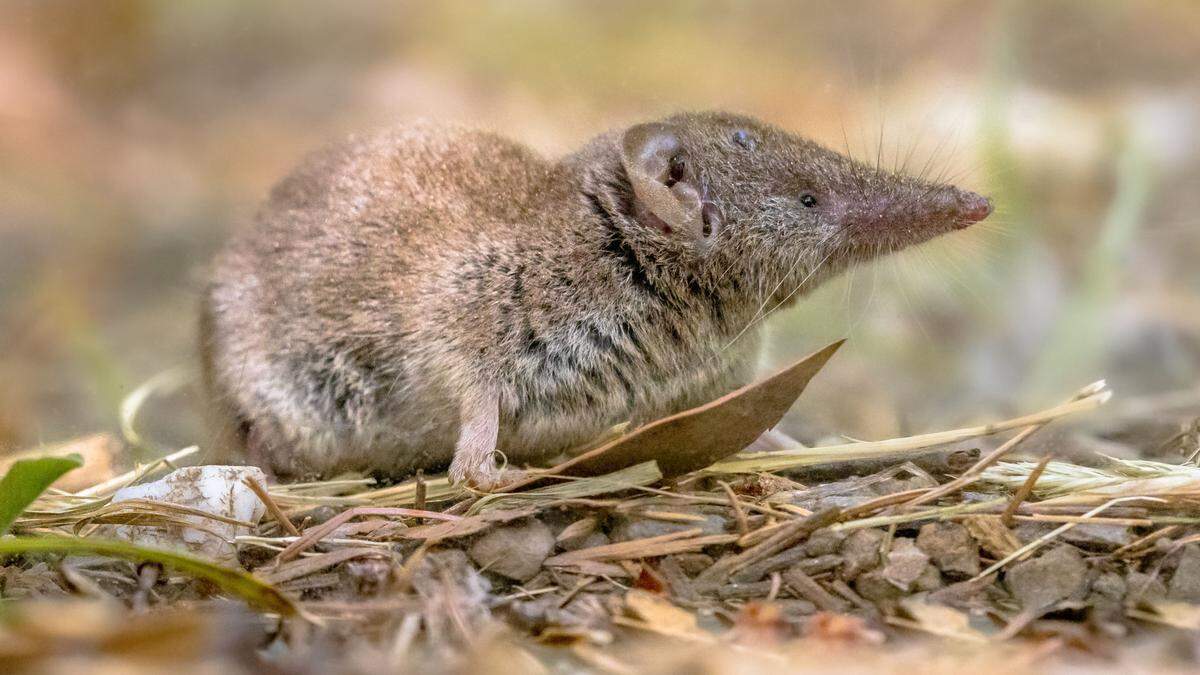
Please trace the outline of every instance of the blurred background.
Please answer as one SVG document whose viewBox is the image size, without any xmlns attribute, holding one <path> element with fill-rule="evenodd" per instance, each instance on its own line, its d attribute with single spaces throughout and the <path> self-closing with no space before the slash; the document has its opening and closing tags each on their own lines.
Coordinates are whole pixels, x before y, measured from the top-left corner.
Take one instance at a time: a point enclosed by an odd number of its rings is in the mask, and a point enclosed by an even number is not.
<svg viewBox="0 0 1200 675">
<path fill-rule="evenodd" d="M 851 341 L 795 409 L 788 428 L 809 440 L 834 434 L 873 439 L 948 428 L 1057 402 L 1090 381 L 1107 377 L 1119 397 L 1107 417 L 1153 409 L 1129 447 L 1153 448 L 1200 411 L 1200 44 L 1200 4 L 1191 0 L 1122 3 L 1108 0 L 732 2 L 506 0 L 501 2 L 6 0 L 0 3 L 0 453 L 118 428 L 120 401 L 141 383 L 165 369 L 194 363 L 195 308 L 206 264 L 230 230 L 245 226 L 270 186 L 307 152 L 348 132 L 425 116 L 492 128 L 555 155 L 610 127 L 683 109 L 725 108 L 759 116 L 867 161 L 906 166 L 992 195 L 999 211 L 986 224 L 847 275 L 770 323 L 769 367 L 845 335 Z M 147 434 L 166 447 L 198 439 L 199 421 L 186 395 L 156 400 L 141 416 Z"/>
</svg>

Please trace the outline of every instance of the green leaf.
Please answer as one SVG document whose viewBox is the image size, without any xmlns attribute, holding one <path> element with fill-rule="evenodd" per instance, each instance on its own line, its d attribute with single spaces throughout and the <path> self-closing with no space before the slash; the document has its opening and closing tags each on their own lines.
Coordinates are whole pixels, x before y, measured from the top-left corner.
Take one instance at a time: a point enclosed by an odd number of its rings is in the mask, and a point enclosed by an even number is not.
<svg viewBox="0 0 1200 675">
<path fill-rule="evenodd" d="M 68 471 L 82 466 L 83 460 L 77 453 L 69 455 L 20 460 L 14 463 L 0 482 L 0 535 L 4 534 L 20 514 L 56 480 Z"/>
<path fill-rule="evenodd" d="M 101 539 L 52 536 L 0 537 L 0 556 L 41 553 L 77 554 L 111 556 L 141 562 L 155 562 L 171 568 L 177 572 L 213 583 L 226 593 L 241 598 L 251 605 L 286 616 L 298 615 L 298 610 L 293 601 L 273 586 L 242 570 L 223 567 L 207 560 L 176 552 L 141 546 L 122 541 Z"/>
</svg>

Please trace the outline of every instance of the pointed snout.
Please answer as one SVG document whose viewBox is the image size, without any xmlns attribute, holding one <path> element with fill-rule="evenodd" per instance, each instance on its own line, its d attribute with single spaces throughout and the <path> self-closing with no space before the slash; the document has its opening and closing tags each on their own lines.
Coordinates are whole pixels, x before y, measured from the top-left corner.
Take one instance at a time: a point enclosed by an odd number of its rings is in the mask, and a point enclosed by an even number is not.
<svg viewBox="0 0 1200 675">
<path fill-rule="evenodd" d="M 991 214 L 993 207 L 991 199 L 973 192 L 954 189 L 954 212 L 955 220 L 962 228 L 983 220 Z"/>
</svg>

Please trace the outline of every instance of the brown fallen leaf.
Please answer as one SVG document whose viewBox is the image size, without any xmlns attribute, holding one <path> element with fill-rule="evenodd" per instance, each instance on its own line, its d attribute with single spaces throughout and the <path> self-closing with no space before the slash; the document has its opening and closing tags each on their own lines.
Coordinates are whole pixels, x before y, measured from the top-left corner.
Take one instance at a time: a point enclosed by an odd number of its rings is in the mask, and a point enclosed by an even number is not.
<svg viewBox="0 0 1200 675">
<path fill-rule="evenodd" d="M 875 645 L 882 644 L 885 640 L 885 636 L 882 632 L 871 627 L 867 621 L 860 617 L 844 614 L 822 612 L 813 616 L 805 628 L 805 636 L 822 642 L 863 645 Z"/>
<path fill-rule="evenodd" d="M 1129 617 L 1148 622 L 1156 623 L 1186 630 L 1195 631 L 1200 630 L 1200 606 L 1189 603 L 1169 601 L 1162 601 L 1146 603 L 1147 609 L 1130 609 L 1126 611 Z"/>
<path fill-rule="evenodd" d="M 960 521 L 987 552 L 1000 558 L 1006 557 L 1021 548 L 1022 544 L 1010 528 L 1006 526 L 1000 516 L 983 514 L 966 516 Z"/>
<path fill-rule="evenodd" d="M 625 626 L 645 630 L 663 635 L 691 640 L 712 641 L 713 637 L 698 627 L 697 620 L 695 615 L 673 604 L 669 600 L 649 592 L 634 588 L 625 595 L 625 605 L 627 617 L 613 616 L 614 623 Z"/>
<path fill-rule="evenodd" d="M 589 516 L 578 520 L 572 523 L 562 530 L 556 537 L 556 541 L 560 543 L 574 539 L 581 539 L 591 534 L 596 531 L 599 525 L 599 520 L 595 517 Z"/>
<path fill-rule="evenodd" d="M 634 583 L 635 588 L 658 595 L 662 595 L 666 593 L 667 589 L 667 583 L 661 575 L 646 564 L 642 564 Z"/>
<path fill-rule="evenodd" d="M 579 476 L 595 476 L 611 473 L 648 461 L 656 461 L 664 477 L 675 477 L 702 469 L 747 447 L 764 432 L 774 427 L 803 392 L 809 382 L 822 368 L 845 341 L 841 340 L 813 353 L 772 376 L 741 388 L 706 404 L 657 420 L 560 464 L 546 473 Z M 507 487 L 505 492 L 523 488 L 540 479 L 536 476 Z"/>
<path fill-rule="evenodd" d="M 934 635 L 974 642 L 985 642 L 989 639 L 987 635 L 970 625 L 970 619 L 967 614 L 957 609 L 943 605 L 931 604 L 914 597 L 910 597 L 901 601 L 900 606 L 910 618 L 906 620 L 898 617 L 891 617 L 887 620 L 891 624 L 923 631 Z"/>
<path fill-rule="evenodd" d="M 734 619 L 733 631 L 735 641 L 740 644 L 769 646 L 781 644 L 789 635 L 790 628 L 782 610 L 776 602 L 752 601 L 747 603 L 739 610 Z"/>
<path fill-rule="evenodd" d="M 9 454 L 0 460 L 0 475 L 4 475 L 15 461 L 47 456 L 63 456 L 77 453 L 83 460 L 83 466 L 73 471 L 69 471 L 50 486 L 69 492 L 76 492 L 110 479 L 116 474 L 115 466 L 124 449 L 122 443 L 115 437 L 105 432 L 80 438 L 56 445 Z"/>
</svg>

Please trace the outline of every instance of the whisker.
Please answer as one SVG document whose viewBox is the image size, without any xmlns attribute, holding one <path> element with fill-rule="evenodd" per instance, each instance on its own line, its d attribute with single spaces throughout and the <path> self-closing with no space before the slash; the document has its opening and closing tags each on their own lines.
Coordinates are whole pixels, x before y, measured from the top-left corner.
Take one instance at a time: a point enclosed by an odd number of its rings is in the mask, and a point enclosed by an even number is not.
<svg viewBox="0 0 1200 675">
<path fill-rule="evenodd" d="M 901 279 L 901 268 L 904 264 L 906 256 L 893 256 L 892 261 L 893 276 L 897 281 L 897 287 L 908 311 L 912 318 L 913 322 L 918 328 L 923 336 L 927 341 L 933 339 L 921 318 L 913 303 L 907 288 L 908 282 L 907 276 Z"/>
</svg>

